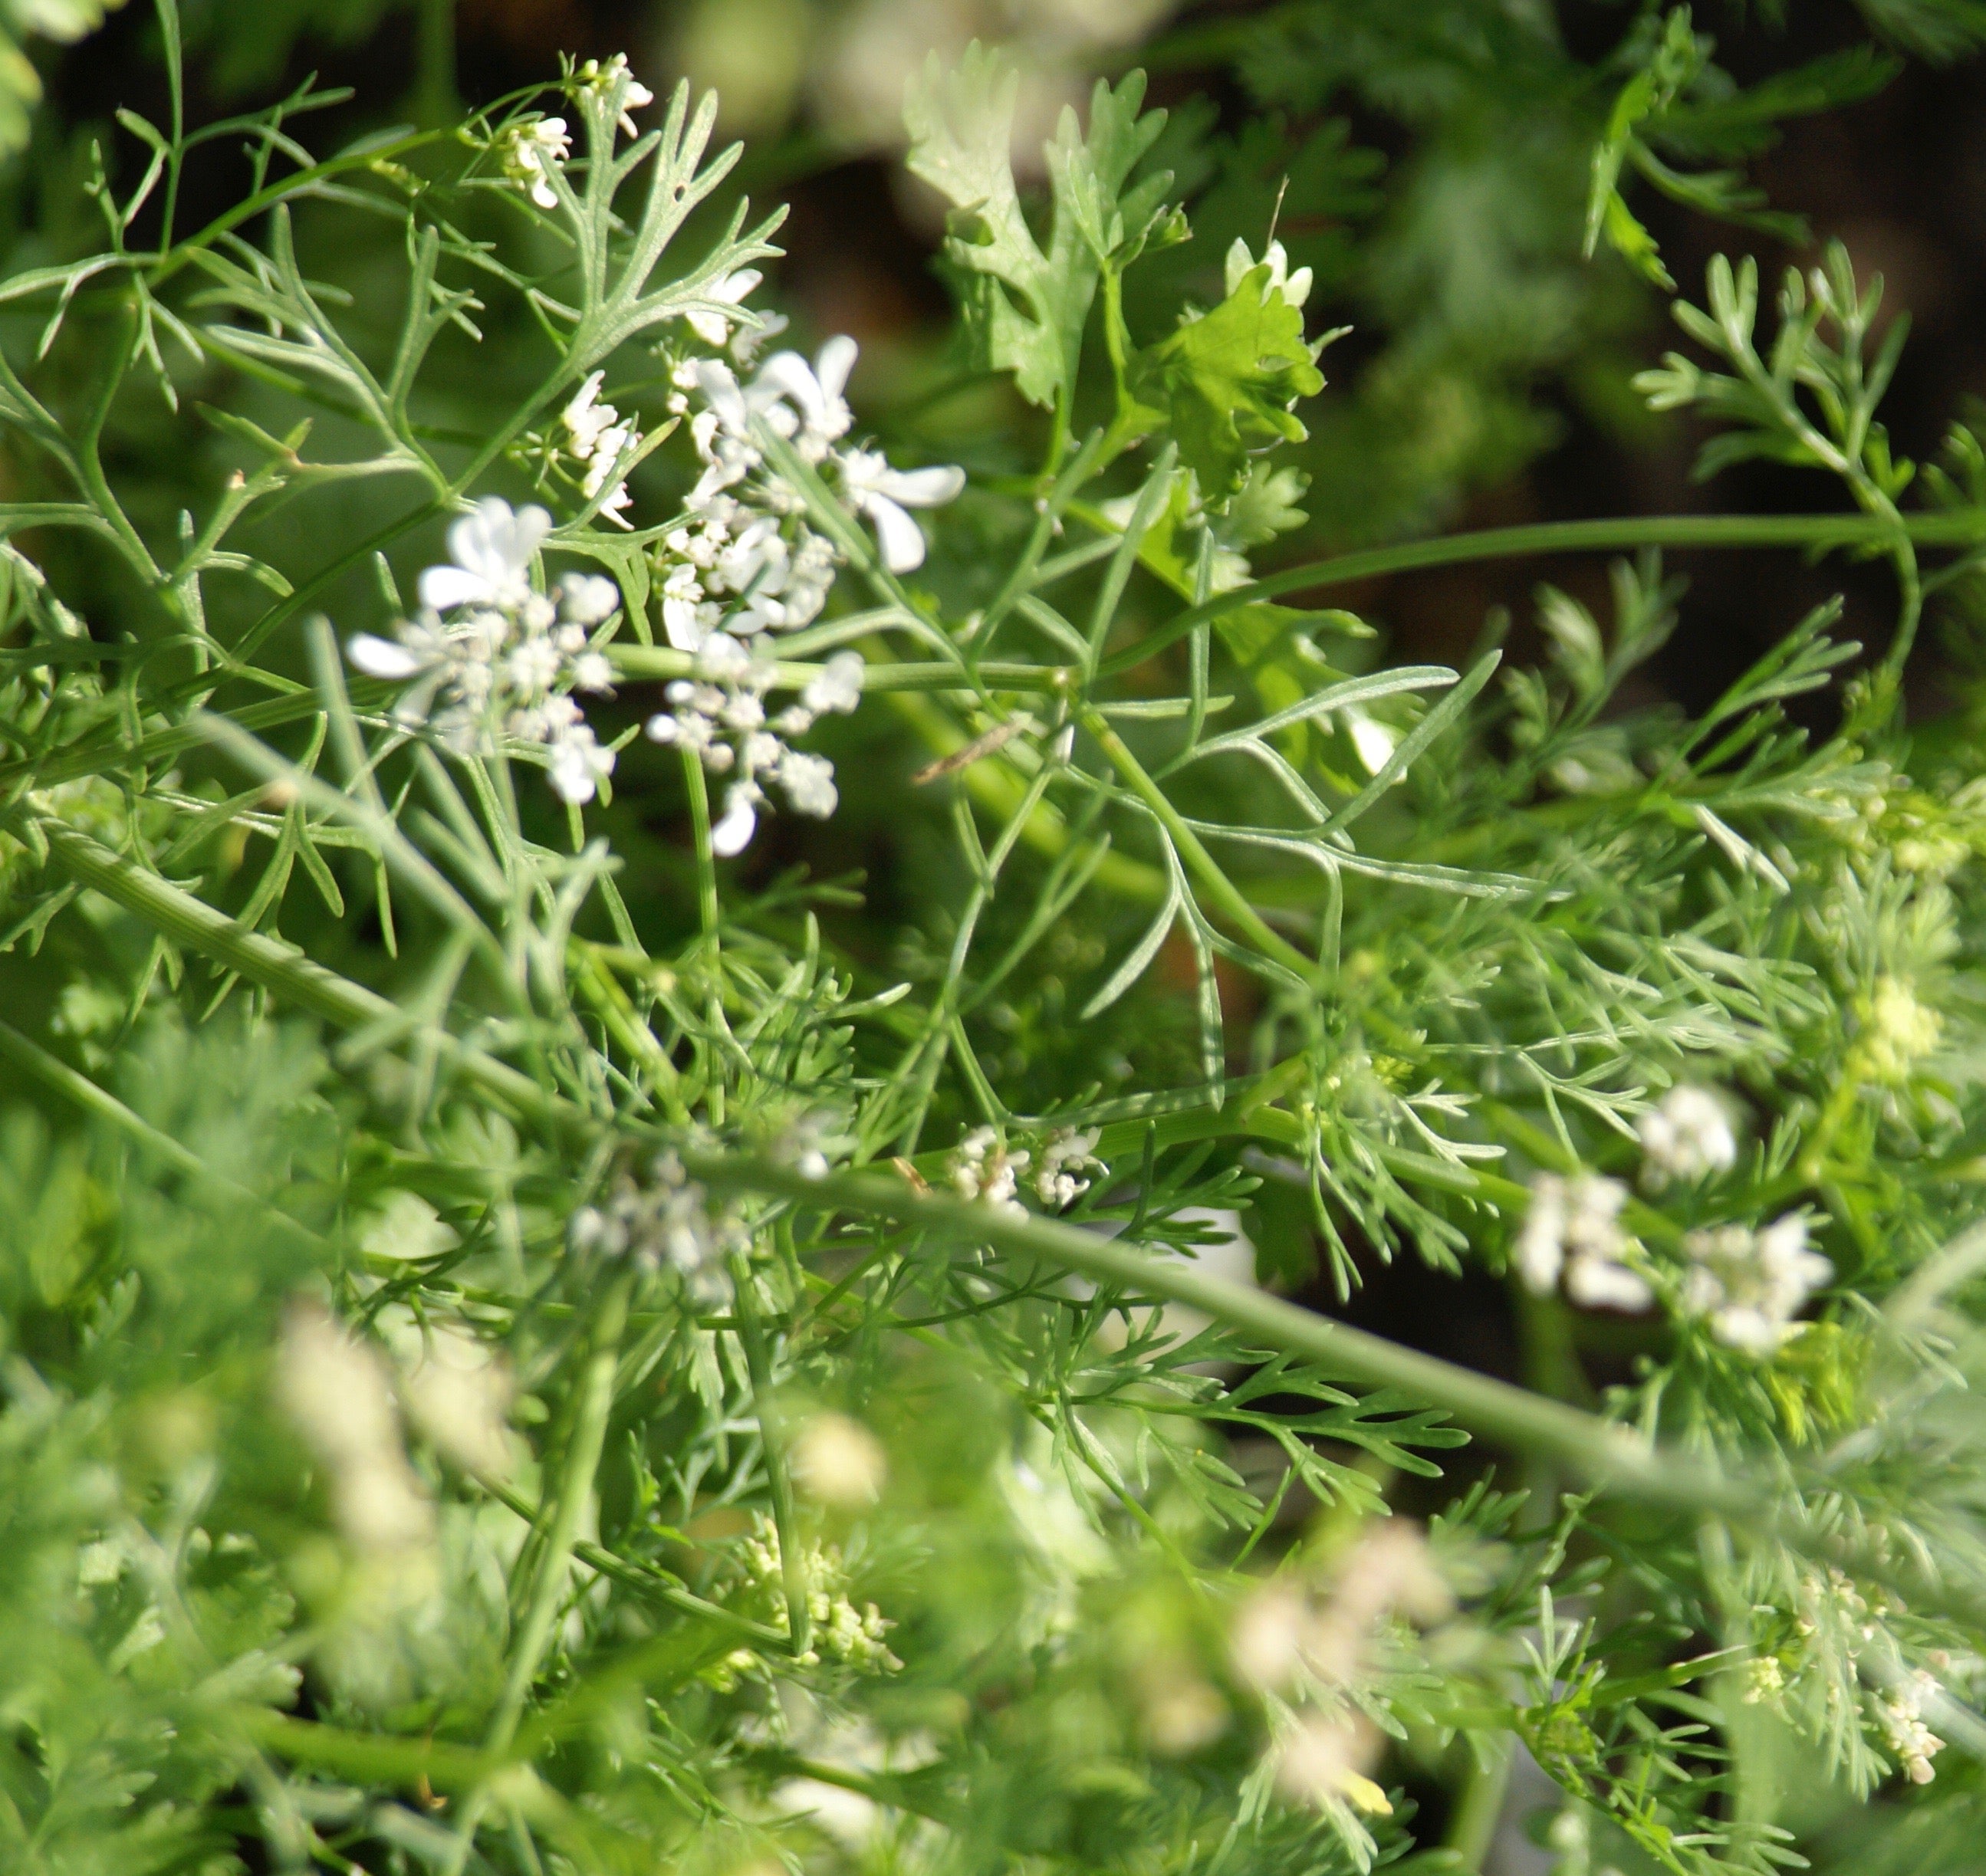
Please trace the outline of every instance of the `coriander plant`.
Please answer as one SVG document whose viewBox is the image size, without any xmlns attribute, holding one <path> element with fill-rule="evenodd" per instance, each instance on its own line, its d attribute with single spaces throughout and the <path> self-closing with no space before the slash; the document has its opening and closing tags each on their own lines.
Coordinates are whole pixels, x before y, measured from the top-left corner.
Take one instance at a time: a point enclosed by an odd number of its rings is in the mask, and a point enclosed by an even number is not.
<svg viewBox="0 0 1986 1876">
<path fill-rule="evenodd" d="M 941 201 L 968 388 L 993 387 L 1005 433 L 935 461 L 914 425 L 879 440 L 851 338 L 791 344 L 765 279 L 780 217 L 740 199 L 713 100 L 596 59 L 444 128 L 306 143 L 308 86 L 278 106 L 194 125 L 163 0 L 170 118 L 98 145 L 79 186 L 93 224 L 71 222 L 0 279 L 0 1851 L 39 1872 L 1764 1872 L 1853 1856 L 1902 1871 L 1973 1868 L 1986 1741 L 1981 694 L 1910 723 L 1906 668 L 1927 607 L 1976 634 L 1986 555 L 1986 435 L 1955 422 L 1940 463 L 1907 462 L 1879 415 L 1906 323 L 1835 247 L 1763 296 L 1749 260 L 1674 300 L 1680 349 L 1636 381 L 1656 409 L 1698 413 L 1705 475 L 1749 458 L 1810 471 L 1813 513 L 1629 517 L 1396 542 L 1257 576 L 1251 560 L 1298 528 L 1328 346 L 1272 225 L 1180 271 L 1200 200 L 1133 71 L 1065 113 L 1016 180 L 1015 72 L 978 46 L 913 83 L 908 170 Z M 1880 81 L 1858 53 L 1824 96 L 1735 94 L 1684 10 L 1644 10 L 1593 116 L 1588 247 L 1674 285 L 1628 193 L 1753 226 L 1768 213 L 1735 168 L 1778 117 Z M 1792 548 L 1880 561 L 1894 622 L 1865 655 L 1836 605 L 1780 621 L 1772 648 L 1694 717 L 1631 700 L 1688 599 L 1663 547 Z M 1535 667 L 1506 658 L 1499 619 L 1458 668 L 1381 656 L 1332 588 L 1377 571 L 1597 547 L 1622 556 L 1607 617 L 1547 587 Z M 1346 1300 L 1395 1259 L 1503 1283 L 1522 1331 L 1524 1385 L 1415 1350 L 1274 1293 Z M 850 825 L 894 825 L 907 878 L 865 880 Z"/>
</svg>

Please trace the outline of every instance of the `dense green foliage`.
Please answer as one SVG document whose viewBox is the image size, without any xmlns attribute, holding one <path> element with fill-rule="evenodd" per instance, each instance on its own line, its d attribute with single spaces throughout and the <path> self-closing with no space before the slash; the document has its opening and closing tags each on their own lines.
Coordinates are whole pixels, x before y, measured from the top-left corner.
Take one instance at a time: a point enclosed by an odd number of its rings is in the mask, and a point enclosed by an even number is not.
<svg viewBox="0 0 1986 1876">
<path fill-rule="evenodd" d="M 1177 33 L 1283 111 L 1227 137 L 1210 110 L 1150 111 L 1139 72 L 1103 79 L 1016 177 L 1011 69 L 979 47 L 912 84 L 906 164 L 946 208 L 940 266 L 961 314 L 950 375 L 876 398 L 838 336 L 789 351 L 767 302 L 780 224 L 739 197 L 709 100 L 592 59 L 449 124 L 309 149 L 314 90 L 219 125 L 182 123 L 180 15 L 160 0 L 171 115 L 71 145 L 44 119 L 0 302 L 0 1864 L 64 1876 L 264 1871 L 1195 1871 L 1235 1876 L 1506 1868 L 1525 1817 L 1561 1876 L 1846 1866 L 1959 1871 L 1978 1859 L 1986 1565 L 1981 956 L 1986 437 L 1957 422 L 1935 466 L 1901 459 L 1879 414 L 1908 330 L 1837 245 L 1776 284 L 1736 259 L 1673 301 L 1678 350 L 1626 385 L 1620 335 L 1670 279 L 1648 200 L 1796 239 L 1742 172 L 1786 119 L 1867 96 L 1897 69 L 1874 45 L 1739 88 L 1685 9 L 1638 8 L 1597 69 L 1518 6 L 1321 0 Z M 1409 538 L 1537 446 L 1552 375 L 1701 422 L 1703 474 L 1760 459 L 1809 474 L 1815 513 L 1661 516 Z M 1634 689 L 1690 602 L 1660 554 L 1682 545 L 1860 557 L 1893 576 L 1894 625 L 1865 651 L 1820 607 L 1694 718 Z M 1399 663 L 1331 589 L 1392 569 L 1573 548 L 1616 551 L 1611 614 L 1544 588 L 1531 669 L 1493 616 L 1461 667 Z M 1345 1298 L 1395 1259 L 1507 1289 L 1523 1339 L 1523 1387 L 1442 1362 L 1276 1296 Z M 1900 52 L 1956 57 L 1981 32 L 1969 0 L 1869 0 L 1869 22 Z M 1944 714 L 1910 723 L 1906 682 L 1929 607 L 1961 659 Z M 1316 311 L 1355 284 L 1382 338 L 1341 394 Z M 1352 99 L 1415 129 L 1413 161 L 1387 178 L 1329 107 Z M 234 55 L 262 59 L 321 8 L 270 5 Z M 1378 545 L 1256 574 L 1306 527 Z M 79 35 L 93 10 L 0 5 L 0 22 Z M 188 17 L 194 45 L 226 44 L 219 2 Z"/>
</svg>

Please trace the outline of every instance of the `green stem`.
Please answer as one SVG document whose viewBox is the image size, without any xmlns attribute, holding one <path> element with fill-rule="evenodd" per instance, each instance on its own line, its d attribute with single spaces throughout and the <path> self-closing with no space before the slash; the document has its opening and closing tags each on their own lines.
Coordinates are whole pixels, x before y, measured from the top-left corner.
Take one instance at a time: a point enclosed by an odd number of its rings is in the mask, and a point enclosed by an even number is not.
<svg viewBox="0 0 1986 1876">
<path fill-rule="evenodd" d="M 989 663 L 978 667 L 983 686 L 977 684 L 955 664 L 936 661 L 870 663 L 863 676 L 863 692 L 943 691 L 978 698 L 983 690 L 1059 695 L 1067 690 L 1070 674 L 1062 667 L 1016 663 Z M 630 681 L 666 680 L 695 676 L 698 656 L 662 647 L 613 644 L 606 651 L 620 678 Z M 783 661 L 770 664 L 773 690 L 802 690 L 820 674 L 824 667 L 819 663 Z"/>
<path fill-rule="evenodd" d="M 321 1236 L 251 1190 L 213 1169 L 182 1143 L 151 1125 L 111 1094 L 4 1022 L 0 1022 L 0 1055 L 8 1057 L 49 1088 L 87 1111 L 106 1120 L 189 1178 L 251 1206 L 319 1249 L 325 1248 Z"/>
<path fill-rule="evenodd" d="M 534 1578 L 531 1599 L 520 1629 L 503 1689 L 485 1737 L 481 1757 L 488 1764 L 507 1760 L 567 1592 L 574 1550 L 595 1481 L 612 1402 L 620 1343 L 627 1319 L 630 1279 L 623 1276 L 609 1285 L 594 1323 L 551 1521 Z M 450 1876 L 460 1876 L 483 1819 L 496 1796 L 487 1780 L 470 1792 L 456 1825 L 452 1854 L 443 1865 Z"/>
<path fill-rule="evenodd" d="M 558 1484 L 556 1504 L 502 1696 L 486 1733 L 483 1750 L 492 1757 L 504 1754 L 511 1743 L 567 1593 L 574 1552 L 594 1484 L 612 1402 L 620 1343 L 628 1315 L 630 1281 L 624 1276 L 608 1285 L 593 1326 L 573 1426 Z"/>
<path fill-rule="evenodd" d="M 1488 1761 L 1472 1759 L 1445 1836 L 1444 1847 L 1455 1854 L 1457 1874 L 1479 1871 L 1496 1834 L 1508 1787 L 1511 1762 L 1510 1745 L 1507 1738 L 1500 1737 L 1487 1745 Z"/>
<path fill-rule="evenodd" d="M 815 1179 L 762 1158 L 690 1151 L 682 1155 L 692 1175 L 709 1186 L 786 1197 L 809 1207 L 890 1217 L 944 1239 L 988 1245 L 1013 1256 L 1039 1257 L 1099 1283 L 1188 1305 L 1358 1383 L 1396 1389 L 1451 1414 L 1458 1423 L 1508 1447 L 1547 1452 L 1597 1488 L 1695 1511 L 1756 1514 L 1759 1496 L 1696 1457 L 1664 1451 L 1628 1428 L 1318 1315 L 1264 1293 L 1214 1277 L 1183 1261 L 1161 1260 L 1099 1234 L 1041 1218 L 1019 1219 L 942 1195 L 918 1195 L 904 1182 L 857 1172 Z"/>
<path fill-rule="evenodd" d="M 1183 611 L 1099 666 L 1099 676 L 1109 677 L 1135 667 L 1201 624 L 1246 606 L 1294 593 L 1402 573 L 1474 561 L 1570 552 L 1627 551 L 1638 548 L 1831 547 L 1887 543 L 1896 540 L 1899 523 L 1872 515 L 1740 515 L 1727 516 L 1610 517 L 1478 530 L 1343 554 L 1278 572 Z M 1971 509 L 1900 517 L 1901 530 L 1911 542 L 1924 546 L 1966 546 L 1986 540 L 1986 512 Z"/>
<path fill-rule="evenodd" d="M 769 1349 L 759 1311 L 749 1258 L 739 1252 L 729 1259 L 738 1333 L 746 1359 L 763 1451 L 775 1526 L 779 1538 L 789 1645 L 795 1656 L 805 1656 L 811 1649 L 810 1588 L 788 1469 L 776 1423 L 773 1399 L 773 1378 Z"/>
<path fill-rule="evenodd" d="M 38 833 L 59 870 L 133 913 L 156 930 L 213 960 L 288 1002 L 345 1030 L 402 1029 L 406 1022 L 397 1005 L 379 993 L 332 973 L 292 947 L 253 930 L 55 817 L 18 808 L 0 816 L 0 825 L 31 843 Z M 564 1134 L 590 1134 L 592 1123 L 584 1111 L 512 1067 L 451 1037 L 443 1039 L 447 1059 L 465 1078 L 510 1111 Z"/>
<path fill-rule="evenodd" d="M 1262 953 L 1294 973 L 1301 983 L 1312 982 L 1317 970 L 1314 960 L 1271 930 L 1207 850 L 1197 836 L 1119 736 L 1096 711 L 1086 709 L 1081 716 L 1084 727 L 1101 746 L 1122 778 L 1151 809 L 1187 866 L 1205 889 L 1212 903 Z"/>
<path fill-rule="evenodd" d="M 718 886 L 712 839 L 709 794 L 703 765 L 695 751 L 685 748 L 682 757 L 692 822 L 698 883 L 699 920 L 702 933 L 714 957 L 719 940 L 720 913 Z"/>
</svg>

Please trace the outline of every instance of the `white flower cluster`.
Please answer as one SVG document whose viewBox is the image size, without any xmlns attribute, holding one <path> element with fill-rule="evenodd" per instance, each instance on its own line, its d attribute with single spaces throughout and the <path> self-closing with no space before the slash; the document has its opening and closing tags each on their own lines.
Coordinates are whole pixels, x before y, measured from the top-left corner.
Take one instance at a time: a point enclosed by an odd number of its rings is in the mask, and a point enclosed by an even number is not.
<svg viewBox="0 0 1986 1876">
<path fill-rule="evenodd" d="M 894 573 L 911 572 L 923 563 L 926 550 L 923 533 L 908 509 L 941 506 L 954 499 L 964 485 L 964 472 L 952 466 L 899 472 L 877 452 L 843 443 L 854 422 L 843 393 L 858 352 L 855 341 L 844 335 L 829 339 L 812 365 L 796 351 L 773 354 L 750 382 L 742 385 L 729 365 L 714 358 L 687 361 L 675 372 L 678 412 L 688 411 L 692 392 L 702 400 L 690 428 L 705 469 L 687 504 L 692 513 L 705 513 L 718 496 L 748 483 L 744 504 L 783 514 L 796 513 L 800 497 L 773 477 L 759 475 L 765 465 L 759 429 L 783 439 L 876 529 L 883 563 Z"/>
<path fill-rule="evenodd" d="M 692 1297 L 700 1302 L 720 1302 L 729 1292 L 725 1259 L 749 1242 L 742 1222 L 728 1212 L 713 1212 L 705 1188 L 688 1177 L 676 1154 L 665 1150 L 649 1162 L 645 1179 L 624 1172 L 602 1203 L 576 1210 L 568 1225 L 568 1242 L 574 1250 L 633 1259 L 648 1268 L 673 1269 L 683 1277 Z"/>
<path fill-rule="evenodd" d="M 507 502 L 490 496 L 452 526 L 447 539 L 453 563 L 428 568 L 419 578 L 420 612 L 400 625 L 392 641 L 364 633 L 350 640 L 347 655 L 367 675 L 410 685 L 395 708 L 395 718 L 409 730 L 426 725 L 457 753 L 490 752 L 503 739 L 540 746 L 548 752 L 550 785 L 568 803 L 589 802 L 614 765 L 614 752 L 599 745 L 572 692 L 606 693 L 613 674 L 606 657 L 591 646 L 590 634 L 618 609 L 621 597 L 612 580 L 570 573 L 560 580 L 556 600 L 533 587 L 530 566 L 552 523 L 545 509 L 532 505 L 513 513 Z"/>
<path fill-rule="evenodd" d="M 1644 1155 L 1642 1182 L 1649 1190 L 1659 1191 L 1672 1182 L 1692 1182 L 1730 1169 L 1737 1160 L 1737 1142 L 1725 1108 L 1715 1095 L 1698 1087 L 1680 1085 L 1671 1089 L 1658 1105 L 1642 1117 L 1637 1129 Z"/>
<path fill-rule="evenodd" d="M 686 519 L 664 536 L 655 553 L 665 633 L 673 647 L 697 657 L 696 674 L 668 687 L 669 708 L 649 719 L 649 737 L 693 751 L 712 773 L 729 778 L 712 846 L 726 857 L 740 852 L 752 838 L 768 782 L 776 783 L 795 812 L 826 819 L 838 801 L 828 760 L 789 747 L 823 714 L 851 711 L 859 701 L 863 661 L 855 652 L 838 654 L 789 708 L 769 718 L 762 700 L 773 684 L 772 639 L 816 619 L 831 587 L 840 558 L 832 543 L 806 525 L 802 496 L 768 469 L 761 444 L 766 432 L 783 439 L 877 526 L 886 565 L 900 573 L 922 563 L 924 538 L 904 506 L 933 506 L 955 496 L 964 480 L 956 468 L 897 472 L 876 452 L 841 446 L 854 420 L 843 393 L 857 352 L 853 340 L 832 338 L 813 365 L 790 351 L 773 355 L 747 385 L 722 360 L 688 360 L 676 368 L 671 410 L 691 417 L 690 432 L 704 469 L 685 502 Z M 719 306 L 737 306 L 759 277 L 749 269 L 726 277 L 709 291 Z M 689 315 L 698 336 L 722 343 L 732 322 L 715 310 Z M 749 358 L 748 333 L 739 331 L 733 352 Z"/>
<path fill-rule="evenodd" d="M 767 782 L 777 782 L 794 812 L 820 819 L 832 815 L 839 801 L 832 763 L 826 757 L 792 748 L 784 738 L 805 733 L 822 714 L 853 712 L 860 701 L 863 661 L 859 652 L 837 653 L 804 688 L 797 702 L 769 718 L 762 699 L 776 677 L 770 659 L 756 656 L 726 633 L 709 638 L 697 654 L 696 678 L 674 680 L 665 694 L 672 708 L 649 718 L 645 731 L 651 740 L 692 751 L 709 772 L 731 776 L 723 814 L 711 829 L 713 850 L 725 858 L 741 852 L 752 837 Z"/>
<path fill-rule="evenodd" d="M 1757 1357 L 1771 1357 L 1796 1332 L 1792 1321 L 1814 1290 L 1832 1279 L 1833 1268 L 1828 1259 L 1808 1249 L 1808 1229 L 1805 1217 L 1792 1213 L 1759 1231 L 1734 1224 L 1688 1233 L 1681 1247 L 1691 1264 L 1685 1277 L 1681 1301 L 1687 1313 L 1708 1319 L 1717 1340 Z"/>
<path fill-rule="evenodd" d="M 624 460 L 642 442 L 641 432 L 631 419 L 624 420 L 616 407 L 598 398 L 605 373 L 597 369 L 586 378 L 563 412 L 560 420 L 566 435 L 561 451 L 580 466 L 581 492 L 587 502 L 600 501 L 598 513 L 603 519 L 624 529 L 632 526 L 624 516 L 632 501 L 624 480 L 616 474 Z"/>
<path fill-rule="evenodd" d="M 1885 1694 L 1871 1697 L 1872 1712 L 1887 1745 L 1913 1784 L 1921 1785 L 1931 1782 L 1936 1775 L 1930 1761 L 1946 1742 L 1930 1730 L 1923 1718 L 1924 1706 L 1942 1696 L 1943 1689 L 1935 1676 L 1920 1669 L 1896 1683 Z"/>
<path fill-rule="evenodd" d="M 559 207 L 560 197 L 550 180 L 570 157 L 571 139 L 567 119 L 560 116 L 551 116 L 513 125 L 504 131 L 493 146 L 504 178 L 520 188 L 538 208 L 550 211 Z M 612 102 L 618 96 L 618 129 L 631 136 L 638 129 L 629 113 L 653 102 L 654 93 L 631 75 L 624 54 L 617 54 L 604 63 L 590 59 L 580 66 L 577 76 L 580 87 Z"/>
<path fill-rule="evenodd" d="M 351 1339 L 320 1306 L 301 1302 L 291 1308 L 284 1323 L 275 1378 L 278 1400 L 325 1471 L 334 1519 L 355 1551 L 375 1556 L 422 1549 L 434 1536 L 433 1507 L 407 1459 L 401 1435 L 399 1412 L 386 1364 L 374 1350 Z"/>
<path fill-rule="evenodd" d="M 953 1151 L 947 1170 L 950 1182 L 958 1195 L 968 1202 L 978 1202 L 1002 1214 L 1025 1219 L 1027 1211 L 1015 1196 L 1018 1176 L 1028 1166 L 1032 1155 L 1026 1150 L 1009 1150 L 1000 1141 L 994 1127 L 984 1125 L 969 1132 Z"/>
<path fill-rule="evenodd" d="M 570 154 L 571 140 L 567 121 L 563 116 L 554 116 L 510 126 L 495 145 L 499 163 L 505 178 L 521 188 L 537 207 L 548 210 L 557 208 L 560 199 L 549 179 L 563 165 Z"/>
<path fill-rule="evenodd" d="M 1094 1128 L 1080 1131 L 1064 1129 L 1052 1135 L 1044 1145 L 1040 1165 L 1033 1180 L 1036 1193 L 1045 1209 L 1059 1212 L 1089 1188 L 1092 1182 L 1089 1173 L 1103 1171 L 1102 1163 L 1094 1156 L 1099 1135 Z"/>
<path fill-rule="evenodd" d="M 1517 1266 L 1523 1282 L 1535 1294 L 1548 1294 L 1564 1277 L 1566 1294 L 1578 1306 L 1645 1310 L 1654 1299 L 1648 1280 L 1626 1262 L 1630 1241 L 1619 1223 L 1619 1215 L 1628 1195 L 1622 1182 L 1603 1176 L 1583 1174 L 1570 1180 L 1547 1173 L 1533 1180 L 1530 1205 L 1515 1248 Z"/>
<path fill-rule="evenodd" d="M 886 1645 L 887 1632 L 894 1626 L 871 1602 L 858 1609 L 847 1594 L 846 1574 L 840 1552 L 833 1545 L 816 1542 L 803 1546 L 803 1575 L 808 1585 L 807 1605 L 814 1632 L 813 1646 L 796 1659 L 803 1666 L 819 1666 L 823 1655 L 863 1673 L 887 1673 L 900 1670 L 904 1664 Z M 769 1595 L 778 1593 L 783 1584 L 783 1562 L 778 1531 L 769 1521 L 762 1521 L 754 1535 L 742 1543 L 742 1555 L 753 1585 Z"/>
</svg>

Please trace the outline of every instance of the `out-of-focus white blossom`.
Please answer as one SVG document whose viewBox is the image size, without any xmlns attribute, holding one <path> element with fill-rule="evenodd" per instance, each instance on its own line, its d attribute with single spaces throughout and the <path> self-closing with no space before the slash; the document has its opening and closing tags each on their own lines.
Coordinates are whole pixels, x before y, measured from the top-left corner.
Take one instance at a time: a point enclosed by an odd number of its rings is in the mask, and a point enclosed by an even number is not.
<svg viewBox="0 0 1986 1876">
<path fill-rule="evenodd" d="M 389 1370 L 376 1352 L 352 1339 L 320 1306 L 299 1301 L 287 1313 L 277 1354 L 276 1387 L 278 1401 L 324 1469 L 334 1517 L 343 1535 L 357 1551 L 378 1555 L 425 1547 L 434 1535 L 433 1508 L 406 1457 Z"/>
<path fill-rule="evenodd" d="M 1814 1290 L 1832 1279 L 1830 1260 L 1809 1249 L 1806 1219 L 1791 1213 L 1759 1232 L 1737 1224 L 1689 1232 L 1681 1249 L 1691 1263 L 1683 1279 L 1682 1305 L 1688 1314 L 1708 1319 L 1715 1336 L 1727 1345 L 1761 1357 L 1772 1357 L 1797 1331 L 1793 1321 Z"/>
<path fill-rule="evenodd" d="M 1567 1297 L 1580 1306 L 1635 1310 L 1647 1309 L 1654 1299 L 1650 1283 L 1625 1261 L 1630 1242 L 1617 1221 L 1628 1190 L 1618 1180 L 1586 1174 L 1570 1179 L 1545 1173 L 1532 1182 L 1530 1205 L 1515 1248 L 1519 1275 L 1534 1294 L 1548 1294 L 1563 1279 Z"/>
<path fill-rule="evenodd" d="M 568 1225 L 567 1239 L 574 1250 L 634 1260 L 651 1269 L 671 1269 L 683 1276 L 692 1295 L 702 1302 L 718 1300 L 729 1293 L 725 1262 L 730 1252 L 743 1249 L 749 1240 L 735 1216 L 714 1205 L 705 1187 L 688 1178 L 677 1155 L 665 1150 L 639 1169 L 620 1174 L 604 1199 L 575 1212 Z"/>
<path fill-rule="evenodd" d="M 1941 1696 L 1943 1690 L 1935 1677 L 1920 1669 L 1900 1680 L 1883 1693 L 1872 1697 L 1873 1712 L 1890 1750 L 1895 1755 L 1911 1783 L 1922 1786 L 1932 1781 L 1936 1773 L 1930 1760 L 1944 1747 L 1945 1741 L 1930 1730 L 1923 1718 L 1924 1705 Z"/>
<path fill-rule="evenodd" d="M 869 1429 L 847 1415 L 826 1411 L 811 1417 L 799 1430 L 790 1450 L 789 1465 L 795 1483 L 810 1498 L 839 1510 L 860 1510 L 877 1502 L 887 1477 L 887 1460 L 882 1445 Z"/>
<path fill-rule="evenodd" d="M 1362 1716 L 1328 1716 L 1311 1711 L 1276 1740 L 1271 1753 L 1275 1787 L 1286 1801 L 1316 1805 L 1332 1798 L 1348 1800 L 1359 1810 L 1375 1815 L 1389 1815 L 1392 1808 L 1383 1790 L 1367 1775 L 1378 1760 L 1382 1740 L 1375 1728 Z"/>
<path fill-rule="evenodd" d="M 1642 1175 L 1644 1185 L 1658 1191 L 1672 1181 L 1692 1182 L 1731 1169 L 1737 1157 L 1737 1142 L 1724 1107 L 1715 1095 L 1700 1088 L 1683 1085 L 1672 1088 L 1658 1105 L 1641 1117 L 1637 1129 L 1644 1157 Z"/>
<path fill-rule="evenodd" d="M 443 1454 L 473 1475 L 501 1479 L 508 1475 L 513 1459 L 507 1420 L 514 1387 L 507 1367 L 496 1353 L 463 1330 L 444 1324 L 429 1330 L 422 1340 L 419 1360 L 403 1377 L 402 1391 L 411 1417 L 422 1434 Z"/>
</svg>

